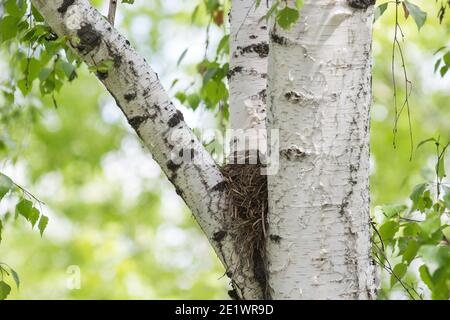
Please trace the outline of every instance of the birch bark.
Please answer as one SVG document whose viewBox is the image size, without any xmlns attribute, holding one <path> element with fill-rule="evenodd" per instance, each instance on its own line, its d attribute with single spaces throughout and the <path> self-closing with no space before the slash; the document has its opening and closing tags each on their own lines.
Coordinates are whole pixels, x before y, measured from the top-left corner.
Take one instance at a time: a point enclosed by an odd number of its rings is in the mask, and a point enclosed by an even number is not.
<svg viewBox="0 0 450 320">
<path fill-rule="evenodd" d="M 369 215 L 369 111 L 371 103 L 371 50 L 373 11 L 373 1 L 356 1 L 332 0 L 305 0 L 298 23 L 287 32 L 274 25 L 270 33 L 268 133 L 272 129 L 279 129 L 280 147 L 280 168 L 278 174 L 268 176 L 269 204 L 269 228 L 267 241 L 268 275 L 271 296 L 275 299 L 368 299 L 374 296 L 374 270 L 371 259 L 371 249 Z M 295 1 L 290 1 L 291 8 Z"/>
<path fill-rule="evenodd" d="M 233 0 L 230 17 L 230 70 L 229 74 L 230 108 L 230 124 L 234 133 L 231 150 L 232 154 L 236 152 L 245 156 L 246 151 L 252 151 L 253 158 L 257 151 L 266 154 L 266 135 L 265 131 L 266 109 L 267 67 L 269 48 L 269 34 L 266 20 L 260 19 L 268 12 L 267 3 L 262 3 L 256 8 L 255 0 Z M 255 163 L 255 159 L 251 159 Z"/>
<path fill-rule="evenodd" d="M 230 99 L 229 103 L 230 107 L 231 141 L 231 152 L 228 159 L 232 164 L 237 163 L 257 164 L 260 154 L 264 155 L 266 151 L 266 132 L 265 128 L 266 110 L 267 64 L 269 35 L 266 21 L 260 21 L 268 9 L 266 5 L 261 5 L 257 8 L 254 0 L 232 0 L 230 16 L 230 70 L 228 75 Z M 264 265 L 263 261 L 248 259 L 248 252 L 243 252 L 239 257 L 237 266 L 239 271 L 246 280 L 244 292 L 247 299 L 261 299 L 265 297 L 266 287 L 266 281 L 264 272 L 254 272 Z M 242 252 L 242 243 L 235 243 L 237 252 Z M 256 266 L 259 262 L 260 266 Z"/>
</svg>

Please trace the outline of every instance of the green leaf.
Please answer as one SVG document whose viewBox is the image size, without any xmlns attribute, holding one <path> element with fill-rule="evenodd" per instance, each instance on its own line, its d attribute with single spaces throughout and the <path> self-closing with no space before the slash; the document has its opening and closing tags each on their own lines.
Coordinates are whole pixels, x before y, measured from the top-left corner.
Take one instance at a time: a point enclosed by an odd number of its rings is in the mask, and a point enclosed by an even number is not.
<svg viewBox="0 0 450 320">
<path fill-rule="evenodd" d="M 410 198 L 412 201 L 413 202 L 412 211 L 416 210 L 419 204 L 419 200 L 420 200 L 428 184 L 424 183 L 415 186 L 412 193 L 411 192 Z"/>
<path fill-rule="evenodd" d="M 5 11 L 9 14 L 14 16 L 21 17 L 25 14 L 26 10 L 26 6 L 24 1 L 22 0 L 7 0 L 4 5 L 5 9 Z"/>
<path fill-rule="evenodd" d="M 5 300 L 9 294 L 11 290 L 11 288 L 6 282 L 2 281 L 0 281 L 0 300 Z"/>
<path fill-rule="evenodd" d="M 402 279 L 406 272 L 408 267 L 407 265 L 403 263 L 398 263 L 393 269 L 393 273 L 395 273 L 391 275 L 391 277 L 390 281 L 391 287 L 397 283 L 398 279 Z"/>
<path fill-rule="evenodd" d="M 403 212 L 407 209 L 407 206 L 405 205 L 385 205 L 387 206 L 382 206 L 381 209 L 384 214 L 387 218 L 392 218 L 390 217 L 396 216 Z"/>
<path fill-rule="evenodd" d="M 1 173 L 0 174 L 0 202 L 6 194 L 10 191 L 13 186 L 14 185 L 12 180 L 7 176 Z"/>
<path fill-rule="evenodd" d="M 388 241 L 392 239 L 398 230 L 399 229 L 399 225 L 398 222 L 391 220 L 389 220 L 386 222 L 380 227 L 379 232 L 383 240 L 384 241 Z"/>
<path fill-rule="evenodd" d="M 407 265 L 409 265 L 414 258 L 416 257 L 419 247 L 420 247 L 417 241 L 413 240 L 409 240 L 406 248 L 404 252 L 402 257 L 402 261 Z"/>
<path fill-rule="evenodd" d="M 374 15 L 374 21 L 381 17 L 386 10 L 388 6 L 388 2 L 386 2 L 376 7 Z"/>
<path fill-rule="evenodd" d="M 449 208 L 450 210 L 450 191 L 447 191 L 443 198 L 445 204 L 448 210 Z"/>
<path fill-rule="evenodd" d="M 68 80 L 72 80 L 75 78 L 76 72 L 75 74 L 75 69 L 76 69 L 74 65 L 70 63 L 63 61 L 61 63 L 61 67 Z"/>
<path fill-rule="evenodd" d="M 416 222 L 410 222 L 404 227 L 403 231 L 403 235 L 407 237 L 414 237 L 418 235 L 420 231 L 420 227 L 418 223 Z"/>
<path fill-rule="evenodd" d="M 412 16 L 419 30 L 421 29 L 425 22 L 427 17 L 427 13 L 423 11 L 416 5 L 406 0 L 404 2 L 404 3 L 411 16 Z"/>
<path fill-rule="evenodd" d="M 88 69 L 92 72 L 96 72 L 104 74 L 108 73 L 108 71 L 112 68 L 114 64 L 114 60 L 110 59 L 105 59 L 107 60 L 103 60 L 100 64 L 94 66 L 90 66 Z"/>
<path fill-rule="evenodd" d="M 291 8 L 286 6 L 286 7 L 281 10 L 277 13 L 276 20 L 279 25 L 284 29 L 288 30 L 291 26 L 291 25 L 297 22 L 299 18 L 299 13 L 298 9 Z"/>
<path fill-rule="evenodd" d="M 448 300 L 450 297 L 450 288 L 448 283 L 450 279 L 450 268 L 448 265 L 439 268 L 433 272 L 431 277 L 433 284 L 432 299 L 439 300 Z"/>
<path fill-rule="evenodd" d="M 450 66 L 445 65 L 447 66 L 443 66 L 440 70 L 440 73 L 441 77 L 444 77 L 448 71 L 449 67 Z"/>
<path fill-rule="evenodd" d="M 428 215 L 427 214 L 426 220 L 419 224 L 421 229 L 427 237 L 431 237 L 436 231 L 438 231 L 441 226 L 440 215 L 436 212 L 437 213 L 432 213 Z"/>
<path fill-rule="evenodd" d="M 180 56 L 177 62 L 177 68 L 181 63 L 182 61 L 185 57 L 189 49 L 187 47 Z"/>
<path fill-rule="evenodd" d="M 40 232 L 42 238 L 42 236 L 47 226 L 49 220 L 47 216 L 43 215 L 42 215 L 39 221 L 38 228 Z"/>
<path fill-rule="evenodd" d="M 445 237 L 449 242 L 450 240 L 450 225 L 445 226 L 442 230 L 442 232 Z"/>
<path fill-rule="evenodd" d="M 440 157 L 436 165 L 436 169 L 437 177 L 440 179 L 444 178 L 446 176 L 445 167 L 445 157 L 443 156 L 441 157 Z"/>
<path fill-rule="evenodd" d="M 16 212 L 23 216 L 24 217 L 28 220 L 29 220 L 30 213 L 32 208 L 32 202 L 26 199 L 22 199 L 16 206 Z"/>
<path fill-rule="evenodd" d="M 17 289 L 19 289 L 20 285 L 20 279 L 17 272 L 11 268 L 10 267 L 11 275 L 16 285 Z"/>
<path fill-rule="evenodd" d="M 421 278 L 423 282 L 427 285 L 430 290 L 433 290 L 433 284 L 430 273 L 427 266 L 426 265 L 422 265 L 419 269 L 420 278 Z"/>
<path fill-rule="evenodd" d="M 447 263 L 450 263 L 450 247 L 446 246 L 424 245 L 420 247 L 418 254 L 419 254 L 422 258 L 425 263 L 429 265 L 436 264 L 438 265 L 438 267 L 447 265 Z"/>
<path fill-rule="evenodd" d="M 449 51 L 443 56 L 443 60 L 448 67 L 450 64 L 450 51 Z"/>
<path fill-rule="evenodd" d="M 441 65 L 442 59 L 437 59 L 435 64 L 434 67 L 434 73 L 436 73 L 440 66 Z"/>
<path fill-rule="evenodd" d="M 210 68 L 212 69 L 208 69 L 203 78 L 203 82 L 204 86 L 212 77 L 214 77 L 218 70 L 217 68 Z"/>
<path fill-rule="evenodd" d="M 15 37 L 18 31 L 18 27 L 17 26 L 20 20 L 20 18 L 19 17 L 11 16 L 4 16 L 0 21 L 0 38 L 1 42 L 4 42 Z"/>
<path fill-rule="evenodd" d="M 217 50 L 216 54 L 218 55 L 222 53 L 226 53 L 225 54 L 229 52 L 229 34 L 227 34 L 221 39 L 217 48 Z"/>
<path fill-rule="evenodd" d="M 201 100 L 199 96 L 196 94 L 190 94 L 187 98 L 189 104 L 192 109 L 195 110 L 199 105 Z"/>
<path fill-rule="evenodd" d="M 33 207 L 30 211 L 28 219 L 30 222 L 32 226 L 33 229 L 36 223 L 39 218 L 40 214 L 39 210 Z"/>
</svg>

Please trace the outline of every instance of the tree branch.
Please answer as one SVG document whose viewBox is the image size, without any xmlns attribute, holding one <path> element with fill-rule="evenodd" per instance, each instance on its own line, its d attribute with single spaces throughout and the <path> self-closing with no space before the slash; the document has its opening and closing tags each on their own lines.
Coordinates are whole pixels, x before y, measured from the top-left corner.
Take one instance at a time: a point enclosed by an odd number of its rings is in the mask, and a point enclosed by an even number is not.
<svg viewBox="0 0 450 320">
<path fill-rule="evenodd" d="M 108 16 L 108 20 L 110 23 L 110 24 L 114 26 L 115 17 L 116 13 L 117 5 L 117 0 L 110 0 Z"/>
</svg>

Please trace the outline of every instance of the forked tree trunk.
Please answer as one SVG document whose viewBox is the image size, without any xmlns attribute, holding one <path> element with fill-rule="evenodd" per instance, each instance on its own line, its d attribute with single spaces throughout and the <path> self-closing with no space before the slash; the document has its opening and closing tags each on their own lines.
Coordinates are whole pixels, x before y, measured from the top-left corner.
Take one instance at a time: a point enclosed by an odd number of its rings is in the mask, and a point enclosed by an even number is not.
<svg viewBox="0 0 450 320">
<path fill-rule="evenodd" d="M 266 266 L 269 272 L 263 276 L 268 283 L 272 298 L 371 298 L 374 289 L 370 250 L 368 175 L 369 145 L 369 109 L 371 102 L 371 32 L 373 0 L 306 0 L 299 23 L 288 33 L 274 27 L 271 32 L 270 59 L 268 76 L 270 109 L 267 116 L 269 129 L 280 129 L 280 171 L 269 178 L 269 230 L 267 239 Z M 57 35 L 66 37 L 73 50 L 90 66 L 94 67 L 108 60 L 115 61 L 110 71 L 96 74 L 116 100 L 130 124 L 143 141 L 193 213 L 227 270 L 227 275 L 233 280 L 238 298 L 255 299 L 264 297 L 266 288 L 255 277 L 255 268 L 251 265 L 241 273 L 234 269 L 243 261 L 234 233 L 229 230 L 226 182 L 219 168 L 185 123 L 181 113 L 174 107 L 160 83 L 157 75 L 146 62 L 87 0 L 31 0 Z M 232 128 L 264 129 L 267 45 L 268 33 L 258 19 L 268 10 L 262 3 L 256 12 L 250 8 L 254 0 L 234 0 L 231 21 L 232 56 L 230 78 L 230 103 Z"/>
<path fill-rule="evenodd" d="M 270 33 L 268 129 L 279 129 L 280 145 L 280 168 L 277 174 L 268 176 L 269 204 L 269 233 L 267 241 L 268 276 L 271 296 L 275 299 L 366 299 L 374 297 L 374 270 L 371 260 L 371 249 L 369 215 L 369 111 L 371 104 L 371 49 L 373 12 L 372 1 L 316 0 L 306 0 L 301 10 L 299 22 L 287 32 L 274 25 Z M 296 1 L 289 1 L 292 7 Z"/>
</svg>

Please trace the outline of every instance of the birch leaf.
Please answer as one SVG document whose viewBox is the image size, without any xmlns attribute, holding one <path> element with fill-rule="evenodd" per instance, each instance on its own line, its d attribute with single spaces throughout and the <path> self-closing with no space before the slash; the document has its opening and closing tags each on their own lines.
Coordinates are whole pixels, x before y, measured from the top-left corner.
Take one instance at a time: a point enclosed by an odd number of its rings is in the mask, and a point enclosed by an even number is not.
<svg viewBox="0 0 450 320">
<path fill-rule="evenodd" d="M 421 29 L 425 22 L 427 17 L 427 13 L 423 11 L 416 5 L 408 1 L 405 1 L 404 4 L 406 8 L 409 13 L 413 18 L 419 30 Z M 407 18 L 406 14 L 405 17 Z"/>
</svg>

